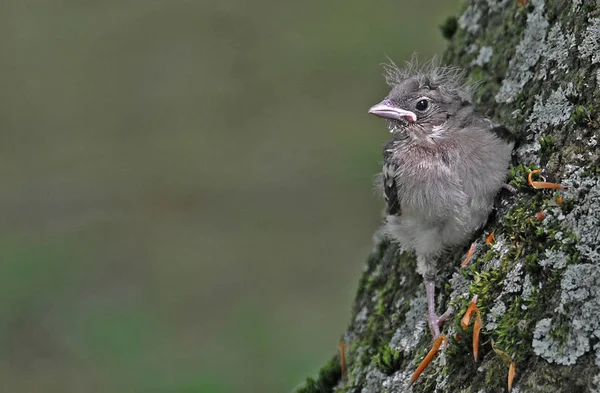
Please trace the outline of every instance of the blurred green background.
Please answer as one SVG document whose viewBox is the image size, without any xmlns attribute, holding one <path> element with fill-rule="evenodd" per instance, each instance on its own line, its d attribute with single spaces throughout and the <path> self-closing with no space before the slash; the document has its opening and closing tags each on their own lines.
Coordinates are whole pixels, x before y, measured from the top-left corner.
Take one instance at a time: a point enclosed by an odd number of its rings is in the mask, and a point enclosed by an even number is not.
<svg viewBox="0 0 600 393">
<path fill-rule="evenodd" d="M 0 157 L 2 214 L 0 224 L 0 384 L 2 392 L 289 392 L 336 352 L 336 345 L 348 321 L 355 288 L 380 218 L 381 202 L 372 193 L 372 181 L 380 160 L 380 144 L 388 137 L 384 123 L 365 112 L 387 93 L 379 65 L 389 57 L 401 63 L 415 51 L 424 59 L 445 47 L 438 25 L 458 8 L 454 1 L 349 0 L 300 2 L 223 0 L 216 1 L 156 0 L 2 0 L 0 7 Z"/>
</svg>

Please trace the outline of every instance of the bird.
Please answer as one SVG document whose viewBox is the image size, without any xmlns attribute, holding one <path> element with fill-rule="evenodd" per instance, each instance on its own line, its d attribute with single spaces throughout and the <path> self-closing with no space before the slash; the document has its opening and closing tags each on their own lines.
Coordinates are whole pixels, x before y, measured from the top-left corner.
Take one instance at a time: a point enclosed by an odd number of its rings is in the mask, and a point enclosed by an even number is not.
<svg viewBox="0 0 600 393">
<path fill-rule="evenodd" d="M 441 260 L 445 251 L 468 243 L 477 231 L 484 226 L 493 209 L 495 197 L 503 187 L 510 188 L 505 182 L 507 176 L 514 144 L 511 134 L 506 127 L 493 123 L 490 119 L 476 111 L 472 96 L 477 85 L 467 81 L 465 71 L 455 66 L 442 66 L 437 58 L 420 64 L 414 56 L 402 69 L 393 63 L 384 65 L 384 76 L 391 90 L 383 100 L 369 109 L 368 113 L 387 120 L 391 139 L 383 145 L 383 163 L 378 185 L 386 201 L 386 215 L 381 230 L 384 236 L 400 246 L 402 250 L 416 253 L 416 270 L 423 278 L 427 302 L 428 325 L 434 339 L 440 335 L 440 326 L 454 314 L 451 306 L 441 315 L 436 314 L 435 294 L 436 278 L 439 264 L 452 262 Z"/>
</svg>

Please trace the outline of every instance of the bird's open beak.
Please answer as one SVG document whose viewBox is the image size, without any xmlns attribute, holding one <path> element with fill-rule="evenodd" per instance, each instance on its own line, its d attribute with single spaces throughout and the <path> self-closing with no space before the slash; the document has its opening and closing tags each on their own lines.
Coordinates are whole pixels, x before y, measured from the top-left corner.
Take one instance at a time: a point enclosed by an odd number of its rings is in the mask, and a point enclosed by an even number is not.
<svg viewBox="0 0 600 393">
<path fill-rule="evenodd" d="M 378 117 L 387 119 L 398 120 L 406 119 L 414 123 L 417 119 L 417 115 L 413 112 L 401 109 L 396 106 L 389 100 L 385 100 L 373 106 L 369 109 L 368 113 L 372 114 Z"/>
</svg>

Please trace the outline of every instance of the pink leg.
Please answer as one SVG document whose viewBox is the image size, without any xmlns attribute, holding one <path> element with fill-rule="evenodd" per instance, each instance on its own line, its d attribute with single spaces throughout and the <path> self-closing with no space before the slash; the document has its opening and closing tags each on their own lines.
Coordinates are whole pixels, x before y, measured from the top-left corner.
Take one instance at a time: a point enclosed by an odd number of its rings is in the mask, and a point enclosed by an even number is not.
<svg viewBox="0 0 600 393">
<path fill-rule="evenodd" d="M 514 194 L 518 192 L 518 190 L 514 187 L 508 184 L 509 183 L 505 183 L 502 185 L 502 189 L 503 188 Z"/>
<path fill-rule="evenodd" d="M 453 308 L 451 307 L 448 308 L 445 313 L 438 317 L 435 311 L 435 281 L 432 279 L 424 279 L 427 300 L 428 306 L 428 324 L 432 335 L 435 340 L 440 334 L 440 326 L 453 315 Z"/>
</svg>

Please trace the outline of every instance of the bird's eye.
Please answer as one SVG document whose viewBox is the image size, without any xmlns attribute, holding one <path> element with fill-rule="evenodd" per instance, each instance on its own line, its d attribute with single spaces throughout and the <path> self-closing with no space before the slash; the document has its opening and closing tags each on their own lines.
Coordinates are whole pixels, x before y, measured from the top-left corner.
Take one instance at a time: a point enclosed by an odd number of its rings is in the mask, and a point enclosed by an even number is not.
<svg viewBox="0 0 600 393">
<path fill-rule="evenodd" d="M 417 102 L 416 107 L 417 110 L 422 111 L 426 110 L 428 108 L 428 104 L 429 104 L 427 100 L 426 99 L 422 99 Z"/>
</svg>

